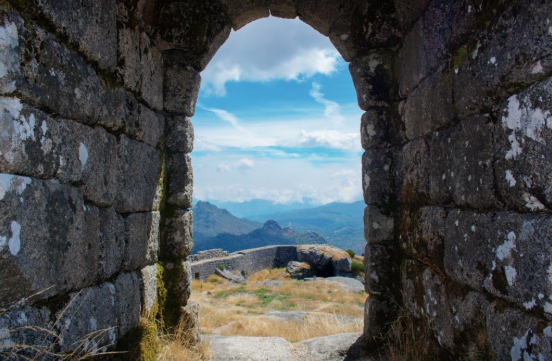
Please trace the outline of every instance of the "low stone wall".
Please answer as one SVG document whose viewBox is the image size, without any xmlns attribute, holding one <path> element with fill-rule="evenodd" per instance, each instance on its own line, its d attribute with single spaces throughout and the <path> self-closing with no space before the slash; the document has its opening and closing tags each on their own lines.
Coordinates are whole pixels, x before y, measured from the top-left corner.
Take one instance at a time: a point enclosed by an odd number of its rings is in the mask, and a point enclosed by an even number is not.
<svg viewBox="0 0 552 361">
<path fill-rule="evenodd" d="M 197 279 L 204 280 L 209 276 L 215 273 L 216 269 L 222 266 L 226 269 L 233 271 L 238 271 L 243 274 L 248 275 L 259 271 L 263 269 L 285 266 L 289 261 L 298 261 L 298 254 L 297 250 L 298 246 L 290 245 L 288 246 L 271 246 L 236 252 L 224 257 L 210 259 L 193 262 L 191 264 L 192 278 Z"/>
<path fill-rule="evenodd" d="M 188 257 L 188 261 L 192 262 L 196 262 L 204 260 L 212 259 L 216 258 L 227 257 L 230 253 L 221 249 L 213 249 L 211 250 L 201 251 L 195 254 Z"/>
</svg>

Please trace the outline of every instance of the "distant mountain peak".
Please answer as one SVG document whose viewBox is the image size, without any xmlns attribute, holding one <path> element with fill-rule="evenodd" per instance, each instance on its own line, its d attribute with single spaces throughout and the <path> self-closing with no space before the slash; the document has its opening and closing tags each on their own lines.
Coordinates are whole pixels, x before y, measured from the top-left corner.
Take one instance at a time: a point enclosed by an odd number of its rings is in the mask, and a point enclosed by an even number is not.
<svg viewBox="0 0 552 361">
<path fill-rule="evenodd" d="M 263 230 L 266 231 L 274 230 L 281 231 L 282 229 L 282 228 L 276 221 L 272 220 L 269 220 L 265 222 L 263 226 Z"/>
</svg>

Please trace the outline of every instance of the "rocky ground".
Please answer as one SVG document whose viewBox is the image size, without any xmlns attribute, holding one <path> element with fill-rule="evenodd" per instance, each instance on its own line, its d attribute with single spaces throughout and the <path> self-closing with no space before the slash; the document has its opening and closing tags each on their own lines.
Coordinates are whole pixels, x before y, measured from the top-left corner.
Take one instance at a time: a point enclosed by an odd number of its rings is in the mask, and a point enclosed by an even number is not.
<svg viewBox="0 0 552 361">
<path fill-rule="evenodd" d="M 357 333 L 344 333 L 334 335 L 310 339 L 295 343 L 291 343 L 280 337 L 210 336 L 210 340 L 212 356 L 211 361 L 371 361 L 372 359 L 359 355 L 354 346 L 361 334 Z"/>
<path fill-rule="evenodd" d="M 205 282 L 194 281 L 193 299 L 200 304 L 200 321 L 203 338 L 210 343 L 212 357 L 211 361 L 280 361 L 306 361 L 371 360 L 355 354 L 355 344 L 361 335 L 363 324 L 363 304 L 367 296 L 364 292 L 364 285 L 356 279 L 344 277 L 315 278 L 304 280 L 291 279 L 281 268 L 280 270 L 265 270 L 250 276 L 246 283 L 235 283 L 218 276 L 212 276 Z"/>
</svg>

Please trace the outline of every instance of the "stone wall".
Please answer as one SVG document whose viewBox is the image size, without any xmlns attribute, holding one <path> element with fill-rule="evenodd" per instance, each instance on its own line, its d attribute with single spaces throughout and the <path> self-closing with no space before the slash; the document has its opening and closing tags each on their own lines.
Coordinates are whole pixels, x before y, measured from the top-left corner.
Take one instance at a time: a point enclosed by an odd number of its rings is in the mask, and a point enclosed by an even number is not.
<svg viewBox="0 0 552 361">
<path fill-rule="evenodd" d="M 188 261 L 192 262 L 196 262 L 215 258 L 227 257 L 230 253 L 221 249 L 210 249 L 212 250 L 201 251 L 188 257 Z"/>
<path fill-rule="evenodd" d="M 191 124 L 201 80 L 200 73 L 232 31 L 267 15 L 300 19 L 329 38 L 349 64 L 360 107 L 366 112 L 361 119 L 362 160 L 365 215 L 367 290 L 371 295 L 366 304 L 364 348 L 374 350 L 392 321 L 404 310 L 429 332 L 441 350 L 459 359 L 470 353 L 511 360 L 552 358 L 550 344 L 552 335 L 551 224 L 552 5 L 550 0 L 383 0 L 189 0 L 185 1 L 135 0 L 0 0 L 0 270 L 0 337 L 3 350 L 17 344 L 52 344 L 55 352 L 70 352 L 76 347 L 95 351 L 119 342 L 124 334 L 154 317 L 168 327 L 176 325 L 190 294 L 191 264 L 182 262 L 192 250 L 192 168 L 193 130 Z M 25 326 L 38 326 L 54 332 L 40 338 Z M 233 256 L 240 264 L 248 262 L 246 254 Z M 105 330 L 102 337 L 86 337 L 99 330 Z"/>
<path fill-rule="evenodd" d="M 192 150 L 193 132 L 187 115 L 165 103 L 166 95 L 174 102 L 178 95 L 165 86 L 166 67 L 161 51 L 154 45 L 150 25 L 136 9 L 131 1 L 99 0 L 66 1 L 52 0 L 29 1 L 1 0 L 0 5 L 0 277 L 0 359 L 13 352 L 30 357 L 39 349 L 41 354 L 94 353 L 112 348 L 130 331 L 139 326 L 140 319 L 165 318 L 157 300 L 158 283 L 168 289 L 168 297 L 178 297 L 184 307 L 188 299 L 176 284 L 189 285 L 188 275 L 183 271 L 171 283 L 158 276 L 158 271 L 172 264 L 180 265 L 191 249 L 191 164 L 187 154 Z M 171 130 L 172 138 L 167 136 L 167 129 Z"/>
<path fill-rule="evenodd" d="M 268 246 L 259 248 L 236 252 L 226 256 L 215 258 L 196 261 L 190 263 L 192 276 L 195 279 L 205 280 L 208 276 L 213 275 L 219 267 L 223 267 L 228 270 L 233 271 L 237 271 L 244 275 L 248 275 L 259 271 L 265 269 L 280 267 L 285 267 L 291 261 L 298 261 L 297 246 Z"/>
<path fill-rule="evenodd" d="M 523 2 L 519 1 L 480 2 L 476 1 L 399 1 L 395 3 L 404 38 L 400 45 L 392 50 L 373 50 L 350 64 L 360 104 L 366 112 L 362 119 L 364 197 L 367 205 L 365 213 L 366 259 L 367 274 L 376 274 L 367 279 L 367 291 L 373 294 L 366 303 L 365 337 L 376 339 L 385 331 L 383 320 L 392 320 L 402 307 L 449 353 L 461 358 L 474 353 L 490 359 L 551 359 L 552 281 L 549 277 L 552 258 L 551 200 L 552 140 L 552 7 L 550 1 Z M 374 92 L 381 83 L 390 84 L 386 94 Z"/>
</svg>

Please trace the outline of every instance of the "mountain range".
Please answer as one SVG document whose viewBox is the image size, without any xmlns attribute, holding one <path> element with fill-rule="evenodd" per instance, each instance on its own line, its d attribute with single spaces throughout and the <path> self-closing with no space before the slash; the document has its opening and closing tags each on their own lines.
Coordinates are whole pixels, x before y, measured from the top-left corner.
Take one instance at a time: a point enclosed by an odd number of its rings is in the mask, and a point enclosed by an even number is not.
<svg viewBox="0 0 552 361">
<path fill-rule="evenodd" d="M 251 215 L 248 219 L 236 217 L 226 209 L 221 209 L 211 203 L 199 201 L 194 208 L 194 252 L 215 248 L 221 248 L 232 251 L 258 247 L 274 244 L 292 244 L 323 243 L 327 242 L 339 248 L 350 249 L 361 255 L 364 251 L 363 216 L 364 205 L 363 201 L 352 203 L 331 203 L 323 206 L 305 209 L 293 209 L 269 214 Z M 241 214 L 251 211 L 252 206 L 261 206 L 265 201 L 256 200 L 244 205 L 244 209 L 240 211 L 240 203 L 234 203 L 233 207 Z M 275 209 L 269 207 L 258 209 Z"/>
</svg>

